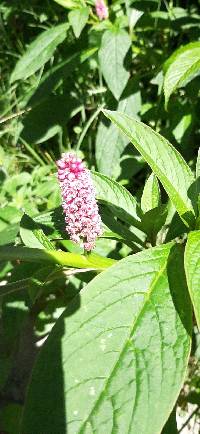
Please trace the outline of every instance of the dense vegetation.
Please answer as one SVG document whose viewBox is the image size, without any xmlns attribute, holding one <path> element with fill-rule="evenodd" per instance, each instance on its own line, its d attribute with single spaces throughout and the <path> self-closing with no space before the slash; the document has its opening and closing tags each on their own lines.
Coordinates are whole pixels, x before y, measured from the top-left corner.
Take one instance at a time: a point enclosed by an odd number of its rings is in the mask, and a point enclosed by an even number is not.
<svg viewBox="0 0 200 434">
<path fill-rule="evenodd" d="M 108 0 L 105 16 L 99 16 L 93 0 L 0 0 L 0 138 L 0 298 L 1 302 L 0 363 L 0 432 L 8 434 L 160 434 L 185 433 L 183 423 L 177 427 L 176 419 L 182 410 L 192 414 L 193 426 L 189 432 L 197 434 L 200 424 L 200 339 L 198 329 L 200 325 L 200 209 L 199 201 L 200 155 L 199 96 L 200 74 L 200 17 L 198 1 L 132 0 Z M 91 171 L 104 232 L 98 239 L 92 253 L 85 252 L 82 246 L 71 241 L 66 231 L 56 164 L 62 153 L 75 152 Z M 191 421 L 185 421 L 189 430 Z"/>
</svg>

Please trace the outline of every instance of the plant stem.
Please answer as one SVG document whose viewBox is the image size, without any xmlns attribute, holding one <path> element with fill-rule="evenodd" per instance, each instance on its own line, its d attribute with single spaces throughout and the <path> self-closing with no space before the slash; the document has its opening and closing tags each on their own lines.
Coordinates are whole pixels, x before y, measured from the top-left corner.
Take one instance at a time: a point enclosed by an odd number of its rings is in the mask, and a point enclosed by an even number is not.
<svg viewBox="0 0 200 434">
<path fill-rule="evenodd" d="M 93 114 L 89 119 L 84 128 L 81 134 L 77 144 L 76 151 L 78 151 L 79 150 L 81 145 L 88 130 L 90 126 L 97 116 L 98 116 L 102 109 L 105 105 L 106 104 L 104 104 L 100 106 Z"/>
</svg>

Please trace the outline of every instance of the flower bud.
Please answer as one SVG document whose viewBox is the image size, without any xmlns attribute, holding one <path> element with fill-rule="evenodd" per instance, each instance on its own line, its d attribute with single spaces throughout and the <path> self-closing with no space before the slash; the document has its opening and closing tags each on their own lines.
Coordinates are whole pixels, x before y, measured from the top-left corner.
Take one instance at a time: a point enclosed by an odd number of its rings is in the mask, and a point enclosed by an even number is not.
<svg viewBox="0 0 200 434">
<path fill-rule="evenodd" d="M 96 0 L 95 5 L 95 7 L 96 13 L 100 20 L 107 19 L 109 15 L 108 10 L 108 8 L 105 3 L 104 0 Z"/>
</svg>

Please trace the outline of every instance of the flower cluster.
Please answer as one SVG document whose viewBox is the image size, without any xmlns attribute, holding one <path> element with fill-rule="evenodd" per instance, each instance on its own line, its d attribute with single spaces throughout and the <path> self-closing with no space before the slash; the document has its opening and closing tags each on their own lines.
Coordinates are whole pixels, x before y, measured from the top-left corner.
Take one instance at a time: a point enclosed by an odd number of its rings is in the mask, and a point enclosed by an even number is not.
<svg viewBox="0 0 200 434">
<path fill-rule="evenodd" d="M 104 0 L 96 0 L 95 5 L 95 7 L 96 13 L 100 20 L 107 19 L 109 15 L 108 10 L 108 8 L 105 3 Z"/>
<path fill-rule="evenodd" d="M 61 190 L 63 202 L 63 209 L 65 214 L 66 228 L 71 240 L 77 243 L 83 242 L 84 249 L 88 251 L 92 250 L 95 245 L 95 241 L 98 236 L 102 234 L 101 223 L 101 219 L 98 210 L 98 206 L 95 197 L 95 191 L 90 172 L 85 166 L 81 159 L 72 153 L 63 153 L 61 159 L 57 161 L 58 171 L 58 178 Z"/>
</svg>

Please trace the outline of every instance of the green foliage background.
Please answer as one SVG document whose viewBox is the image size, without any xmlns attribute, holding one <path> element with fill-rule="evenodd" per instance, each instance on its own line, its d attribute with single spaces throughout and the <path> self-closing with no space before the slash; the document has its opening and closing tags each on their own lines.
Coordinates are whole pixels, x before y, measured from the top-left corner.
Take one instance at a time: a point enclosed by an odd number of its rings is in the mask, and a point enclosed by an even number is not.
<svg viewBox="0 0 200 434">
<path fill-rule="evenodd" d="M 72 433 L 115 433 L 156 434 L 163 428 L 162 434 L 178 433 L 175 418 L 176 408 L 187 409 L 189 403 L 194 404 L 198 417 L 200 397 L 199 368 L 199 336 L 196 323 L 200 320 L 199 285 L 199 211 L 196 192 L 199 188 L 200 160 L 197 156 L 199 147 L 200 21 L 198 1 L 126 0 L 108 1 L 109 20 L 99 21 L 95 13 L 94 1 L 40 0 L 0 1 L 0 7 L 0 233 L 0 301 L 1 305 L 0 360 L 0 397 L 3 405 L 0 414 L 0 429 L 10 434 L 41 434 L 41 425 L 45 434 L 65 434 L 67 415 L 77 411 L 77 401 L 82 420 L 88 411 L 88 424 L 68 426 Z M 85 259 L 81 248 L 70 241 L 65 231 L 55 162 L 62 153 L 72 149 L 82 157 L 92 171 L 104 227 L 104 236 L 98 240 L 93 256 Z M 162 363 L 174 371 L 176 356 L 180 363 L 173 386 L 167 368 L 164 389 L 160 378 L 153 375 L 158 358 L 142 360 L 142 351 L 151 339 L 155 353 L 162 344 L 155 332 L 157 325 L 153 311 L 144 302 L 144 314 L 141 319 L 137 314 L 149 289 L 152 297 L 168 308 L 159 310 L 160 321 L 170 332 L 165 338 L 168 343 L 174 341 L 174 354 L 169 348 L 162 353 Z M 98 353 L 98 364 L 91 358 L 99 343 L 95 330 L 101 331 L 101 320 L 107 329 L 119 327 L 110 342 L 109 352 L 118 350 L 119 341 L 126 348 L 120 359 L 121 369 L 114 375 L 115 356 L 105 359 Z M 130 421 L 129 403 L 135 393 L 131 378 L 125 376 L 126 366 L 131 366 L 141 387 L 133 426 Z M 167 270 L 172 261 L 172 281 L 179 281 L 177 312 L 185 311 L 185 316 L 174 317 L 173 298 L 167 283 Z M 183 265 L 183 249 L 188 235 L 184 267 L 196 317 L 191 331 L 191 310 L 184 276 L 177 273 Z M 79 374 L 82 384 L 87 384 L 89 374 L 97 381 L 87 385 L 90 392 L 87 406 L 84 387 L 75 392 L 69 382 Z M 119 302 L 114 297 L 122 290 L 126 295 L 120 319 L 110 304 Z M 84 319 L 92 324 L 83 331 L 76 330 L 76 324 L 82 324 L 82 304 L 92 306 Z M 105 398 L 115 395 L 116 426 L 109 425 L 112 415 Z M 128 398 L 124 408 L 127 426 L 121 420 L 117 410 L 125 402 L 119 384 L 124 385 Z M 26 401 L 26 393 L 35 361 L 49 332 L 49 338 L 33 371 L 33 381 Z M 99 303 L 106 305 L 102 317 L 92 302 L 101 293 Z M 143 292 L 133 296 L 132 281 L 139 288 L 145 278 Z M 87 366 L 76 366 L 77 358 L 83 357 L 81 343 L 86 349 L 83 358 Z M 99 405 L 93 405 L 94 387 L 100 391 Z M 172 260 L 174 250 L 168 242 L 178 241 L 176 260 Z M 102 270 L 122 259 L 122 263 L 97 275 L 96 269 Z M 190 349 L 189 335 L 193 335 L 187 378 L 185 374 Z M 128 279 L 126 286 L 115 282 L 123 274 Z M 131 359 L 131 345 L 138 347 L 137 357 Z M 131 331 L 130 336 L 124 331 L 127 323 Z M 161 268 L 163 272 L 162 282 L 158 283 Z M 102 335 L 100 344 L 104 346 L 106 337 Z M 152 281 L 148 280 L 148 273 L 154 273 Z M 103 376 L 108 379 L 109 385 L 104 385 Z M 16 257 L 13 246 L 20 248 Z M 63 393 L 70 394 L 69 404 Z M 154 131 L 142 126 L 139 122 L 151 127 Z M 95 310 L 95 321 L 89 318 Z M 59 256 L 58 249 L 64 250 L 63 256 Z M 75 339 L 70 341 L 70 329 Z M 91 332 L 92 345 L 87 339 Z M 167 140 L 174 146 L 168 149 Z M 141 268 L 144 261 L 148 270 Z M 147 401 L 147 390 L 152 390 Z M 68 362 L 72 350 L 72 362 Z M 124 115 L 113 114 L 116 110 Z M 145 370 L 146 380 L 141 376 Z M 180 392 L 184 377 L 185 384 Z M 133 314 L 135 323 L 132 329 Z"/>
</svg>

